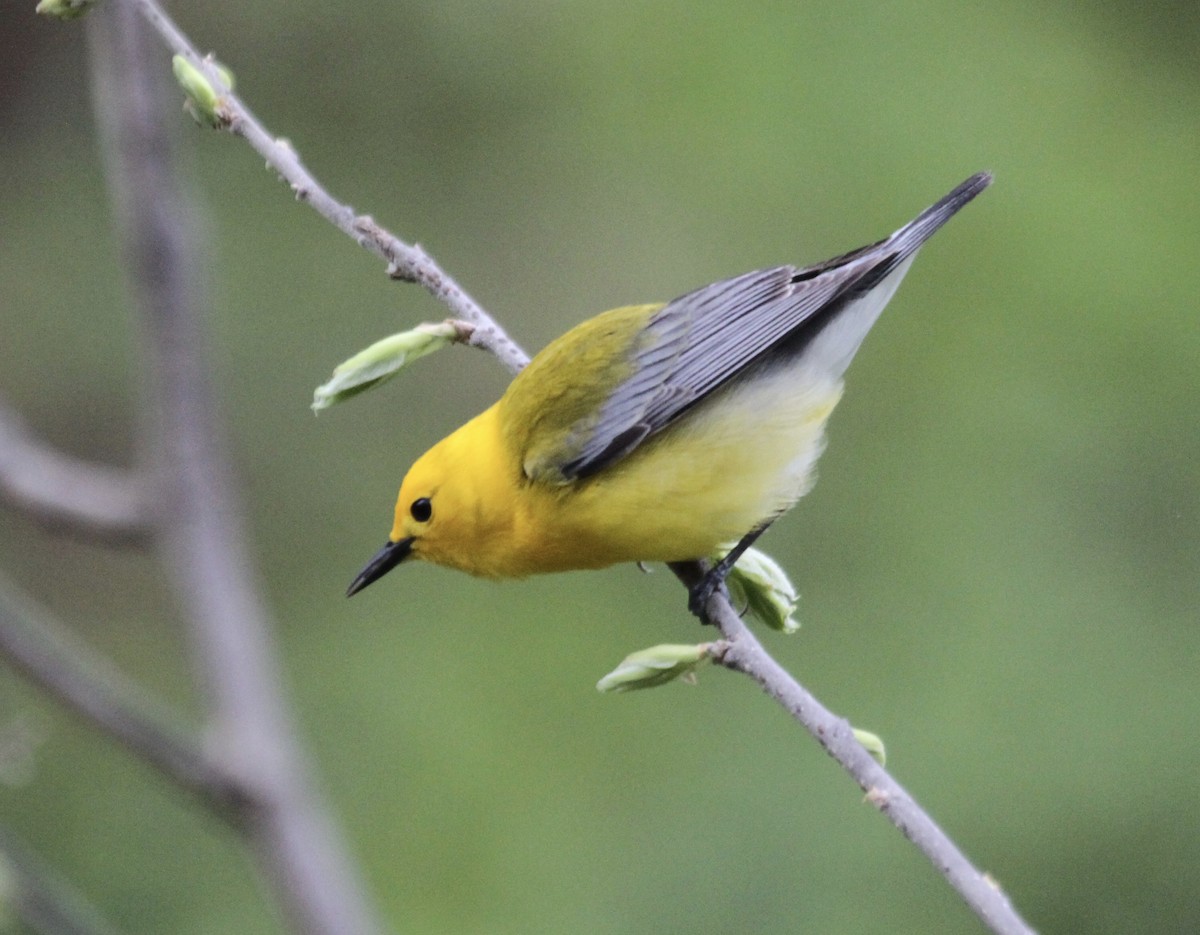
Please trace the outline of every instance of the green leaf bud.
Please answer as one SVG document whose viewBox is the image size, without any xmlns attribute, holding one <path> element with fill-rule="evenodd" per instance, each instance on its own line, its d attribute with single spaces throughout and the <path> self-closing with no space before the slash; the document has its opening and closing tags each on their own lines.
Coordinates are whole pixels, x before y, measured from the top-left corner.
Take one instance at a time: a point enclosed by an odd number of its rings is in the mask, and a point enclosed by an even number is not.
<svg viewBox="0 0 1200 935">
<path fill-rule="evenodd" d="M 459 332 L 453 323 L 444 322 L 435 324 L 421 324 L 410 330 L 393 335 L 376 342 L 336 367 L 330 380 L 316 389 L 311 409 L 317 412 L 375 387 L 389 379 L 410 363 L 455 341 Z"/>
<path fill-rule="evenodd" d="M 75 19 L 87 13 L 94 4 L 96 0 L 39 0 L 35 8 L 35 12 L 48 17 L 61 19 L 65 21 Z"/>
<path fill-rule="evenodd" d="M 183 89 L 187 97 L 185 105 L 195 120 L 201 125 L 216 128 L 225 125 L 227 119 L 219 110 L 222 95 L 234 87 L 234 74 L 221 63 L 213 62 L 214 67 L 219 75 L 224 86 L 219 93 L 204 74 L 182 55 L 176 54 L 172 60 L 172 68 L 177 81 Z"/>
<path fill-rule="evenodd" d="M 793 616 L 798 600 L 798 594 L 782 567 L 766 553 L 750 547 L 738 560 L 728 577 L 726 583 L 735 606 L 744 607 L 749 614 L 774 630 L 789 633 L 797 631 L 801 625 Z M 718 560 L 724 555 L 717 555 Z"/>
<path fill-rule="evenodd" d="M 876 734 L 856 728 L 851 728 L 856 739 L 881 766 L 886 766 L 886 750 L 883 740 Z"/>
<path fill-rule="evenodd" d="M 655 687 L 692 673 L 699 664 L 707 658 L 711 644 L 706 643 L 697 645 L 681 644 L 661 644 L 630 654 L 611 672 L 604 676 L 595 686 L 601 692 L 622 692 Z"/>
</svg>

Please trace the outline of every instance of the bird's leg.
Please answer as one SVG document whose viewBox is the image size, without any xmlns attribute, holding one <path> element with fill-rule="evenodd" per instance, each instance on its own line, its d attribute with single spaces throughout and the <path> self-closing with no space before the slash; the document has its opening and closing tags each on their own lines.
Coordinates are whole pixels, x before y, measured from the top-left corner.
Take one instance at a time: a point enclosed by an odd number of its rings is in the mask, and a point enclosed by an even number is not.
<svg viewBox="0 0 1200 935">
<path fill-rule="evenodd" d="M 699 580 L 689 588 L 689 611 L 707 623 L 705 609 L 710 598 L 720 590 L 724 590 L 727 576 L 737 562 L 742 556 L 766 530 L 773 521 L 772 517 L 750 531 L 718 562 L 711 566 Z"/>
</svg>

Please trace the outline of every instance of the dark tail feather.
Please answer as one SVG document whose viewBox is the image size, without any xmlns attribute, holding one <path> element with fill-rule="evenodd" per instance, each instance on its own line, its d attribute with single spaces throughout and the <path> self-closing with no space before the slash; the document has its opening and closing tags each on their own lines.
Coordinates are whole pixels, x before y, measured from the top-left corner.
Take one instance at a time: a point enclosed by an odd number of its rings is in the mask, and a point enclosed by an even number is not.
<svg viewBox="0 0 1200 935">
<path fill-rule="evenodd" d="M 895 251 L 896 260 L 903 260 L 912 254 L 956 213 L 991 184 L 994 178 L 990 172 L 980 172 L 970 177 L 908 224 L 888 238 L 888 246 Z"/>
</svg>

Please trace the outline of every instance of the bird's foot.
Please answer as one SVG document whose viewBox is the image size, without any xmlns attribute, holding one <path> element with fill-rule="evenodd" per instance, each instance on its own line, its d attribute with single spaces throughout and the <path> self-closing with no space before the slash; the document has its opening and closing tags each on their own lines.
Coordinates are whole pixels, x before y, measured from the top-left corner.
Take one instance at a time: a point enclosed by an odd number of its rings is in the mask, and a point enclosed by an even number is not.
<svg viewBox="0 0 1200 935">
<path fill-rule="evenodd" d="M 689 610 L 704 623 L 710 622 L 706 610 L 708 602 L 713 595 L 720 592 L 728 599 L 729 595 L 725 582 L 727 577 L 738 561 L 768 527 L 772 520 L 767 520 L 748 533 L 739 541 L 718 561 L 706 570 L 702 578 L 689 588 Z"/>
<path fill-rule="evenodd" d="M 725 585 L 725 580 L 730 567 L 722 561 L 708 569 L 703 576 L 689 588 L 689 611 L 704 623 L 709 623 L 707 608 L 710 599 L 717 593 L 722 593 L 728 599 L 728 592 Z"/>
</svg>

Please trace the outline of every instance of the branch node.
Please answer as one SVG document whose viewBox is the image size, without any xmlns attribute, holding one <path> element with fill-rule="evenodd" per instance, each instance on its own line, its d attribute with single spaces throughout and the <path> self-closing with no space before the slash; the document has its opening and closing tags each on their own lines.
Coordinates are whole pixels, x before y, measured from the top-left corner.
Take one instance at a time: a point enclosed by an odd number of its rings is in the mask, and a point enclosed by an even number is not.
<svg viewBox="0 0 1200 935">
<path fill-rule="evenodd" d="M 473 324 L 469 322 L 457 319 L 446 319 L 444 323 L 455 329 L 455 335 L 454 340 L 459 343 L 476 346 L 475 335 L 479 329 Z"/>
<path fill-rule="evenodd" d="M 391 280 L 412 283 L 417 283 L 418 279 L 411 267 L 407 265 L 402 266 L 397 261 L 393 260 L 389 264 L 386 271 Z"/>
<path fill-rule="evenodd" d="M 726 665 L 726 658 L 728 653 L 732 650 L 733 646 L 732 642 L 726 639 L 719 639 L 711 642 L 707 644 L 707 655 L 715 664 Z"/>
</svg>

